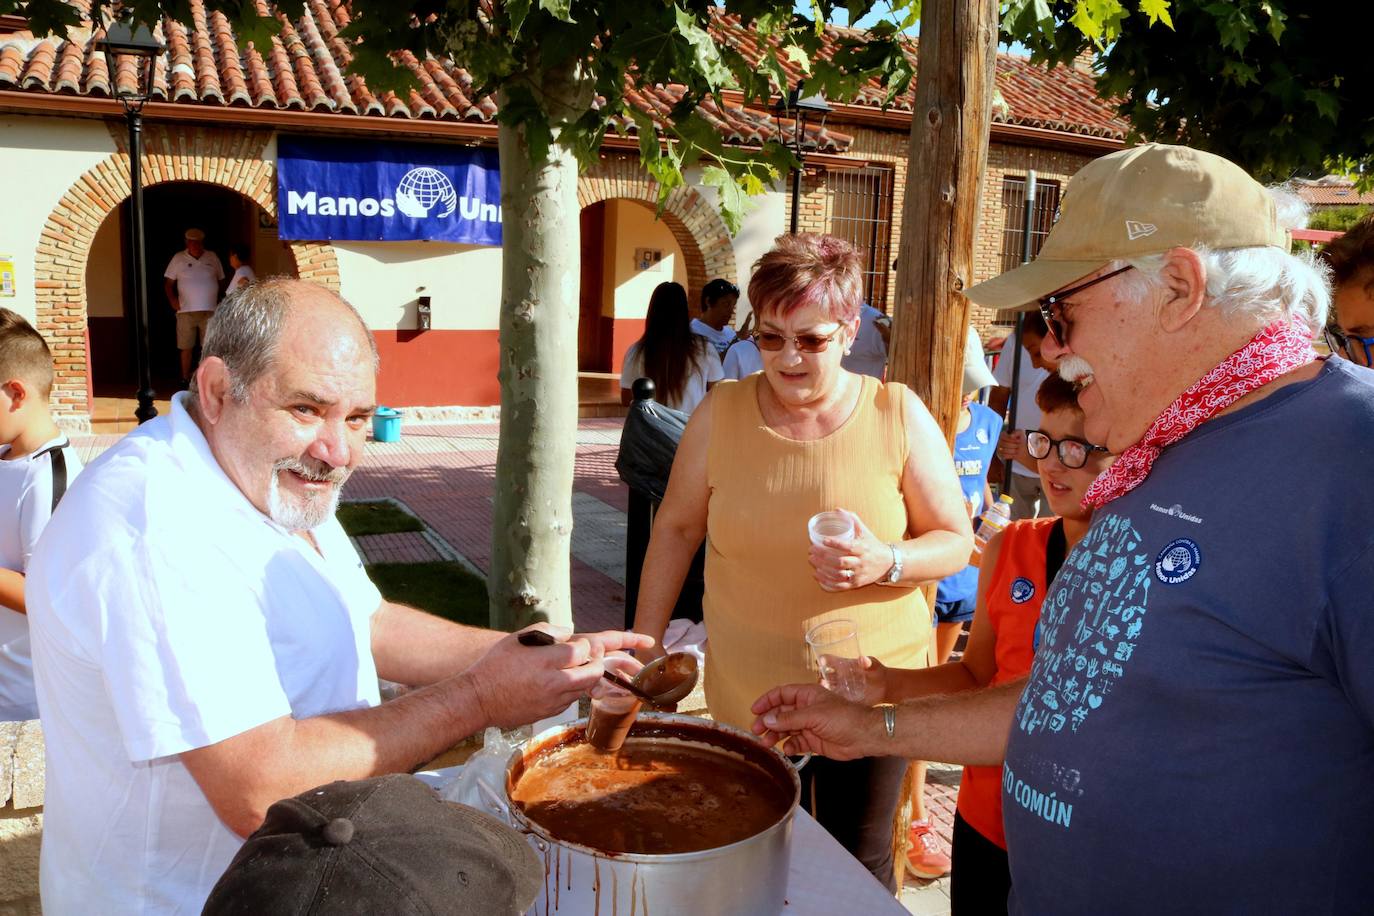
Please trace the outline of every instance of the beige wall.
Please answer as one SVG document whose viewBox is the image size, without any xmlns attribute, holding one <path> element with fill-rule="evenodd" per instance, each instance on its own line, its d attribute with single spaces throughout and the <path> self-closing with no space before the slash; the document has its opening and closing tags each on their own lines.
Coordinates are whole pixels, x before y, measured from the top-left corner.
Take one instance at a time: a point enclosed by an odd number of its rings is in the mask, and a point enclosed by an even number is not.
<svg viewBox="0 0 1374 916">
<path fill-rule="evenodd" d="M 687 286 L 687 271 L 680 247 L 667 226 L 655 219 L 654 211 L 643 203 L 621 199 L 607 200 L 607 242 L 605 249 L 611 256 L 610 262 L 603 262 L 606 273 L 613 283 L 614 317 L 621 319 L 644 319 L 653 289 L 663 282 L 674 281 Z M 636 248 L 657 249 L 663 253 L 662 261 L 654 268 L 642 271 L 637 268 L 634 257 Z"/>
<path fill-rule="evenodd" d="M 13 309 L 32 321 L 36 318 L 36 300 L 33 287 L 34 259 L 41 228 L 60 200 L 82 173 L 108 157 L 115 149 L 112 137 L 102 120 L 0 116 L 0 243 L 0 253 L 13 257 L 16 277 L 16 297 L 0 300 L 0 305 Z"/>
<path fill-rule="evenodd" d="M 370 327 L 377 330 L 412 329 L 416 326 L 415 306 L 418 295 L 431 296 L 433 328 L 446 330 L 497 329 L 501 286 L 501 249 L 433 242 L 334 242 L 333 246 L 338 262 L 342 296 L 357 308 Z"/>
<path fill-rule="evenodd" d="M 107 216 L 97 232 L 88 257 L 86 275 L 87 315 L 93 318 L 110 317 L 119 318 L 124 316 L 123 287 L 124 270 L 121 238 L 122 224 L 117 211 Z M 149 278 L 150 284 L 155 282 L 154 278 Z"/>
</svg>

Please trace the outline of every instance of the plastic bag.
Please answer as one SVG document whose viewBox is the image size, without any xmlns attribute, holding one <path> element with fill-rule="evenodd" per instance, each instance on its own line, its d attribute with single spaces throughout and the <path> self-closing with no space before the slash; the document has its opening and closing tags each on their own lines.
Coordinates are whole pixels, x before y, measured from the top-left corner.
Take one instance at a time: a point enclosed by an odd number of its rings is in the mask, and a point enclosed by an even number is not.
<svg viewBox="0 0 1374 916">
<path fill-rule="evenodd" d="M 653 500 L 661 501 L 665 493 L 676 450 L 688 418 L 687 414 L 664 406 L 650 399 L 634 401 L 627 413 L 615 466 L 621 478 L 631 487 Z"/>
<path fill-rule="evenodd" d="M 465 763 L 457 776 L 439 791 L 441 798 L 494 814 L 502 820 L 506 820 L 505 803 L 505 769 L 511 754 L 519 744 L 516 735 L 507 736 L 498 728 L 489 726 L 484 733 L 482 748 Z"/>
</svg>

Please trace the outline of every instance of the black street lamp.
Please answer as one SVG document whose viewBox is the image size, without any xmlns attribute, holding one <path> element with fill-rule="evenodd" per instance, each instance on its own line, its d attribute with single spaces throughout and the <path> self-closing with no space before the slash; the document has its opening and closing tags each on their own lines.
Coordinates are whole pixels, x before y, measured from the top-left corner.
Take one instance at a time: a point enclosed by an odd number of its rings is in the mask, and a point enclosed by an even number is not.
<svg viewBox="0 0 1374 916">
<path fill-rule="evenodd" d="M 120 22 L 107 25 L 103 39 L 96 39 L 95 46 L 104 52 L 112 95 L 118 98 L 124 109 L 129 136 L 131 200 L 129 246 L 134 275 L 135 355 L 139 386 L 135 415 L 140 424 L 157 416 L 151 379 L 146 268 L 144 244 L 144 218 L 141 175 L 142 109 L 153 92 L 153 72 L 155 60 L 166 50 L 146 26 Z M 121 74 L 119 58 L 123 58 L 125 73 Z"/>
<path fill-rule="evenodd" d="M 780 116 L 791 118 L 793 122 L 792 141 L 791 146 L 799 161 L 798 167 L 792 169 L 792 193 L 790 223 L 790 234 L 797 235 L 798 229 L 802 172 L 805 165 L 805 148 L 806 124 L 808 115 L 819 115 L 819 125 L 823 125 L 825 116 L 833 110 L 820 93 L 803 98 L 804 81 L 799 81 L 785 98 L 780 99 L 777 106 Z"/>
</svg>

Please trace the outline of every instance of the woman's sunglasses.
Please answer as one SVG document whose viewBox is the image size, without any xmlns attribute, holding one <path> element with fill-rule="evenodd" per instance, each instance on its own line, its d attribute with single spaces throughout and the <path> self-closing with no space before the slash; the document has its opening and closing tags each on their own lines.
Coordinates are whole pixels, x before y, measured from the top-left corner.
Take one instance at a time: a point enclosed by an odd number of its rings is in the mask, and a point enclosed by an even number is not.
<svg viewBox="0 0 1374 916">
<path fill-rule="evenodd" d="M 760 350 L 769 351 L 781 351 L 788 340 L 794 341 L 799 352 L 814 354 L 825 351 L 831 341 L 843 328 L 838 328 L 829 335 L 805 334 L 793 336 L 787 336 L 772 332 L 762 331 L 757 331 L 750 335 Z"/>
</svg>

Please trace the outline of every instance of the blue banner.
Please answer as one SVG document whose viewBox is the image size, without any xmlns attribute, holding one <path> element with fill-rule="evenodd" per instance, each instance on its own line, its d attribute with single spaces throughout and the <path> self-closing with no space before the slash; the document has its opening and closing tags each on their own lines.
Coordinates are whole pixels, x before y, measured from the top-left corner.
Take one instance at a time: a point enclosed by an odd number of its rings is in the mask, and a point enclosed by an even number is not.
<svg viewBox="0 0 1374 916">
<path fill-rule="evenodd" d="M 295 240 L 428 240 L 496 246 L 502 243 L 498 153 L 494 150 L 433 144 L 325 140 L 279 136 L 277 169 L 279 238 Z"/>
</svg>

